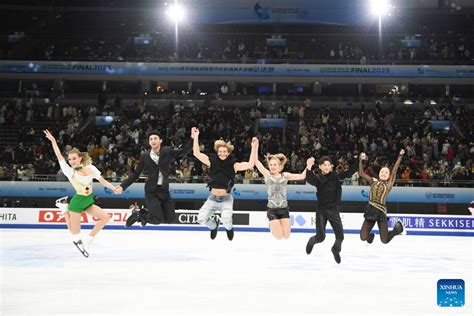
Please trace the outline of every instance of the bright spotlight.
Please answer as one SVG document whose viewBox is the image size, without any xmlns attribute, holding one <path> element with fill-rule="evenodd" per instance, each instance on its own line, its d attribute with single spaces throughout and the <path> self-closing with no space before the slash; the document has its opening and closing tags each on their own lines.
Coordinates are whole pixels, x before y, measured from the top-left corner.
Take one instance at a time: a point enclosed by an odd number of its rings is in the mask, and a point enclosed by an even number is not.
<svg viewBox="0 0 474 316">
<path fill-rule="evenodd" d="M 165 12 L 169 19 L 174 22 L 179 22 L 183 20 L 184 20 L 185 15 L 185 11 L 183 7 L 177 4 L 167 5 L 167 9 Z"/>
<path fill-rule="evenodd" d="M 379 17 L 389 15 L 391 15 L 391 9 L 393 8 L 390 3 L 389 0 L 370 0 L 370 9 L 372 14 Z"/>
</svg>

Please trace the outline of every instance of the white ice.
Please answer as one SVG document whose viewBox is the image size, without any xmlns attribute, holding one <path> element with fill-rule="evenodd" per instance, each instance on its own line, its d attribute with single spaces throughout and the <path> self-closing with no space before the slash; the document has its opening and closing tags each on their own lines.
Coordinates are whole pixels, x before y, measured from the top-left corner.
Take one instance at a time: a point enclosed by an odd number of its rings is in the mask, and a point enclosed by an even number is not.
<svg viewBox="0 0 474 316">
<path fill-rule="evenodd" d="M 361 242 L 356 235 L 347 235 L 343 245 L 342 264 L 336 264 L 330 251 L 334 238 L 334 234 L 328 234 L 325 242 L 315 246 L 312 255 L 305 254 L 305 246 L 310 234 L 294 233 L 289 240 L 277 241 L 268 233 L 237 232 L 234 241 L 228 241 L 224 232 L 220 231 L 215 241 L 210 240 L 208 231 L 126 231 L 106 230 L 100 233 L 94 242 L 90 258 L 85 259 L 71 243 L 65 230 L 22 230 L 4 229 L 0 231 L 1 243 L 1 276 L 0 315 L 218 315 L 357 315 L 361 314 L 434 315 L 473 315 L 473 237 L 398 236 L 389 244 L 383 245 L 377 237 L 372 246 Z M 466 285 L 466 306 L 457 308 L 437 307 L 437 280 L 462 278 Z"/>
</svg>

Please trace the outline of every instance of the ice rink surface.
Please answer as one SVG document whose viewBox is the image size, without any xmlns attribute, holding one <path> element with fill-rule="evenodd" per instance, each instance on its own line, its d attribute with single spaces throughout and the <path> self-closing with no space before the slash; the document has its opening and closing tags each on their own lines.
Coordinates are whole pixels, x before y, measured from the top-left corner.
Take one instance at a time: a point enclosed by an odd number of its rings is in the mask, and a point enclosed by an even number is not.
<svg viewBox="0 0 474 316">
<path fill-rule="evenodd" d="M 233 241 L 228 241 L 222 230 L 215 241 L 210 240 L 208 231 L 106 230 L 97 235 L 89 258 L 84 258 L 69 240 L 67 230 L 31 229 L 0 229 L 1 258 L 1 275 L 0 315 L 268 315 L 460 315 L 473 315 L 473 237 L 419 236 L 398 236 L 388 245 L 381 244 L 378 234 L 372 245 L 361 242 L 357 235 L 347 234 L 343 244 L 342 264 L 336 264 L 330 251 L 334 238 L 334 234 L 328 234 L 324 243 L 316 245 L 311 256 L 304 252 L 309 233 L 294 233 L 289 240 L 276 241 L 268 232 L 237 232 Z M 465 283 L 465 307 L 437 307 L 437 283 L 438 279 L 463 279 Z"/>
</svg>

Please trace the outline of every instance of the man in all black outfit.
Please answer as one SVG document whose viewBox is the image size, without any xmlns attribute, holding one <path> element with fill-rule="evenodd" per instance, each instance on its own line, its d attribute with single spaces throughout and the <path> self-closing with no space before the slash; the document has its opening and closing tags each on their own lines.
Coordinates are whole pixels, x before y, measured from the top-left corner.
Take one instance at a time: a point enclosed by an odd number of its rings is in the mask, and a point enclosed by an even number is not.
<svg viewBox="0 0 474 316">
<path fill-rule="evenodd" d="M 169 169 L 172 162 L 178 157 L 187 155 L 192 149 L 193 142 L 191 138 L 181 149 L 174 149 L 169 146 L 161 146 L 162 139 L 158 131 L 154 130 L 146 134 L 151 148 L 147 153 L 141 155 L 139 163 L 135 170 L 116 188 L 115 193 L 119 194 L 137 180 L 143 171 L 148 175 L 145 185 L 145 198 L 147 209 L 136 210 L 135 208 L 127 220 L 126 227 L 129 227 L 139 220 L 143 227 L 148 223 L 157 225 L 161 223 L 173 223 L 175 219 L 175 206 L 174 202 L 171 198 L 169 190 Z"/>
<path fill-rule="evenodd" d="M 320 243 L 326 238 L 325 231 L 327 221 L 329 221 L 334 231 L 336 238 L 335 242 L 331 250 L 337 263 L 341 262 L 340 254 L 341 246 L 344 236 L 342 223 L 339 212 L 339 206 L 341 202 L 342 187 L 340 182 L 345 178 L 352 176 L 357 170 L 357 160 L 349 170 L 340 172 L 332 170 L 333 166 L 331 158 L 327 156 L 324 156 L 319 159 L 318 163 L 321 174 L 316 174 L 312 171 L 308 170 L 306 180 L 310 184 L 316 186 L 317 190 L 316 194 L 317 198 L 316 225 L 316 235 L 311 237 L 308 242 L 306 248 L 307 254 L 310 254 L 315 244 Z"/>
</svg>

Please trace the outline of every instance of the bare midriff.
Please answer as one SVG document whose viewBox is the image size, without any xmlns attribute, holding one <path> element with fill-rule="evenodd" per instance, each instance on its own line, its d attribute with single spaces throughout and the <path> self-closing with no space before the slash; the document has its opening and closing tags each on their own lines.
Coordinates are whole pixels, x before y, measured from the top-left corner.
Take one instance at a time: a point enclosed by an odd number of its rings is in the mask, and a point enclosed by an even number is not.
<svg viewBox="0 0 474 316">
<path fill-rule="evenodd" d="M 212 190 L 211 188 L 211 193 L 217 196 L 224 196 L 229 194 L 226 189 L 219 189 L 213 188 Z"/>
</svg>

